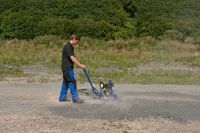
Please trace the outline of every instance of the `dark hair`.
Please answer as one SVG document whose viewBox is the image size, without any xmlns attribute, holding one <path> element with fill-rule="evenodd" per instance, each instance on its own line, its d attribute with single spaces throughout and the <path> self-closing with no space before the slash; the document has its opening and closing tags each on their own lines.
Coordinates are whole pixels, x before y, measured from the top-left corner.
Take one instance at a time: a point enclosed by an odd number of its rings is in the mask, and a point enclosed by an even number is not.
<svg viewBox="0 0 200 133">
<path fill-rule="evenodd" d="M 69 39 L 71 40 L 76 39 L 74 40 L 79 40 L 80 42 L 80 37 L 76 34 L 72 34 L 70 38 Z"/>
</svg>

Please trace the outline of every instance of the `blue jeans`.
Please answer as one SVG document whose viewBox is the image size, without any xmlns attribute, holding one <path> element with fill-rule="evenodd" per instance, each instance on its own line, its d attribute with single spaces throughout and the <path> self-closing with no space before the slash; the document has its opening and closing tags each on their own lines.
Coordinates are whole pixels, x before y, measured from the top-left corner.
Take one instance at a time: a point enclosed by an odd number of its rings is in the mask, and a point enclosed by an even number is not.
<svg viewBox="0 0 200 133">
<path fill-rule="evenodd" d="M 74 76 L 74 72 L 72 68 L 67 69 L 64 73 L 63 71 L 63 81 L 61 87 L 59 99 L 59 101 L 65 101 L 67 97 L 68 88 L 69 89 L 70 89 L 72 100 L 73 102 L 77 102 L 75 101 L 79 98 L 78 93 L 76 86 L 76 81 Z"/>
</svg>

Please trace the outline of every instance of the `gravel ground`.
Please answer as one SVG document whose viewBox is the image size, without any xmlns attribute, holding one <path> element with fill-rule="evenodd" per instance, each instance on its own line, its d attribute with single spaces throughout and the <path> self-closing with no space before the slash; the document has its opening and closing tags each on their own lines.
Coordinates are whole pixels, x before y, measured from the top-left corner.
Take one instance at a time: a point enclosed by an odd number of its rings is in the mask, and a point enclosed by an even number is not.
<svg viewBox="0 0 200 133">
<path fill-rule="evenodd" d="M 87 96 L 84 92 L 79 92 L 80 96 L 85 99 L 85 103 L 80 105 L 69 102 L 65 102 L 59 103 L 58 100 L 60 82 L 36 83 L 30 83 L 22 81 L 0 81 L 0 132 L 3 133 L 18 132 L 22 133 L 33 132 L 40 132 L 42 133 L 51 132 L 88 133 L 128 133 L 136 133 L 140 132 L 145 133 L 200 133 L 200 86 L 196 86 L 190 85 L 186 86 L 178 85 L 151 85 L 125 84 L 115 85 L 114 88 L 122 100 L 114 102 L 107 98 L 100 100 L 91 96 Z M 79 84 L 79 89 L 89 89 L 88 83 L 84 84 Z"/>
</svg>

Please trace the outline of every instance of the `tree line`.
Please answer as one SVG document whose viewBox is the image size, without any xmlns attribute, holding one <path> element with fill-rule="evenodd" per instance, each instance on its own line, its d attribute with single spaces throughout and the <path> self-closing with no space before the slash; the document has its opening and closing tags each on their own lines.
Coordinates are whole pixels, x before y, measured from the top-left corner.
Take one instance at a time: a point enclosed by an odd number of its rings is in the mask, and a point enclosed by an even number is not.
<svg viewBox="0 0 200 133">
<path fill-rule="evenodd" d="M 77 33 L 83 36 L 87 36 L 93 38 L 106 39 L 127 38 L 145 36 L 152 36 L 157 38 L 166 34 L 179 34 L 181 39 L 188 36 L 196 37 L 200 35 L 200 0 L 178 0 L 176 1 L 170 0 L 97 0 L 28 0 L 0 0 L 0 34 L 1 38 L 8 38 L 31 39 L 37 36 L 48 35 L 56 35 L 66 37 L 73 33 Z"/>
</svg>

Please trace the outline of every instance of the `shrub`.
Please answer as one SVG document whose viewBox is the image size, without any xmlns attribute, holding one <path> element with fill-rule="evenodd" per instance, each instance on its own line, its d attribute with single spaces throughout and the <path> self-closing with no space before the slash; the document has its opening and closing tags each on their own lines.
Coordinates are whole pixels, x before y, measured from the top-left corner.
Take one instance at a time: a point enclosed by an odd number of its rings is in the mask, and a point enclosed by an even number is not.
<svg viewBox="0 0 200 133">
<path fill-rule="evenodd" d="M 40 20 L 40 17 L 24 13 L 12 13 L 3 20 L 1 25 L 4 37 L 7 38 L 19 38 L 26 39 L 33 38 L 38 35 L 39 32 L 37 31 L 39 30 L 38 25 L 37 25 Z"/>
<path fill-rule="evenodd" d="M 185 43 L 190 44 L 194 44 L 195 43 L 193 38 L 191 37 L 186 37 L 184 40 Z"/>
<path fill-rule="evenodd" d="M 82 36 L 88 36 L 92 38 L 105 39 L 111 39 L 112 37 L 113 32 L 115 31 L 115 27 L 114 26 L 110 24 L 105 21 L 104 20 L 95 22 L 94 20 L 90 19 L 87 19 L 83 20 L 76 20 L 74 24 L 78 27 L 75 28 L 77 29 L 76 32 L 80 34 Z"/>
<path fill-rule="evenodd" d="M 177 40 L 182 41 L 183 40 L 183 36 L 182 33 L 176 30 L 166 30 L 164 33 L 163 38 L 166 39 Z"/>
<path fill-rule="evenodd" d="M 58 18 L 47 18 L 45 21 L 44 19 L 42 23 L 41 21 L 41 27 L 43 27 L 47 28 L 47 33 L 44 34 L 56 35 L 59 35 L 65 37 L 69 37 L 75 30 L 75 29 L 71 21 L 65 18 L 60 18 L 56 17 Z"/>
<path fill-rule="evenodd" d="M 136 35 L 139 36 L 150 36 L 157 37 L 163 35 L 163 34 L 166 30 L 170 28 L 169 24 L 165 21 L 161 19 L 157 18 L 153 15 L 151 14 L 147 14 L 149 15 L 146 15 L 138 17 L 138 20 L 136 25 L 137 29 L 137 31 Z"/>
<path fill-rule="evenodd" d="M 196 45 L 200 46 L 200 36 L 198 36 L 194 38 L 195 44 L 198 44 Z"/>
</svg>

